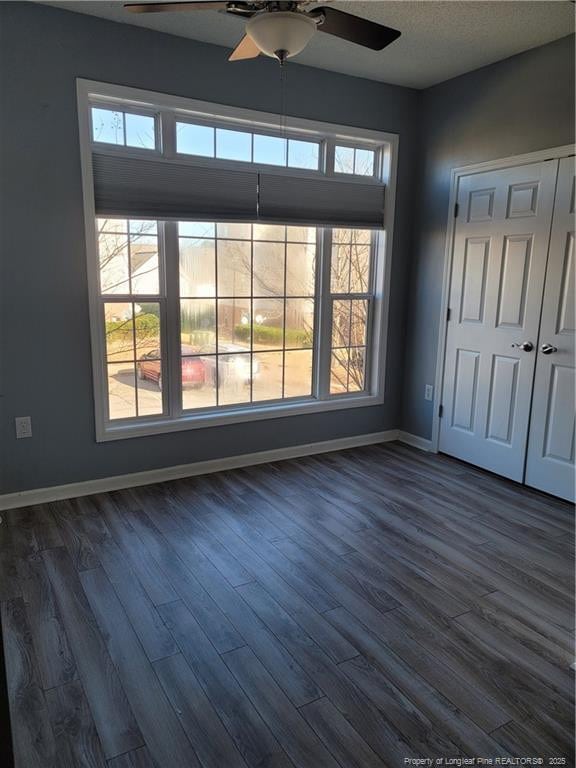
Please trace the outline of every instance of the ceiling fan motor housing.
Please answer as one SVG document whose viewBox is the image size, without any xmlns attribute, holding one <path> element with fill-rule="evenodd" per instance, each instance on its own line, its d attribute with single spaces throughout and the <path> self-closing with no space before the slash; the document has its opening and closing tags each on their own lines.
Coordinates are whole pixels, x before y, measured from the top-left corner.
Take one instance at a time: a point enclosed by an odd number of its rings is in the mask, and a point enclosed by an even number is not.
<svg viewBox="0 0 576 768">
<path fill-rule="evenodd" d="M 246 24 L 246 33 L 264 54 L 271 57 L 283 59 L 293 57 L 302 51 L 310 41 L 317 28 L 317 21 L 303 13 L 295 12 L 272 12 L 264 11 L 252 17 Z"/>
</svg>

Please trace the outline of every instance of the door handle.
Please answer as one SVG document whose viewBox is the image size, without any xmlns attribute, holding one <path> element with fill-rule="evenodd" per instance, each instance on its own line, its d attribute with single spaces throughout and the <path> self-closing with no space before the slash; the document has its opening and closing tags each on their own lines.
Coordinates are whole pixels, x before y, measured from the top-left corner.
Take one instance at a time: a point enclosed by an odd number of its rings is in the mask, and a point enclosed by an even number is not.
<svg viewBox="0 0 576 768">
<path fill-rule="evenodd" d="M 534 347 L 533 343 L 529 341 L 525 341 L 518 344 L 514 343 L 511 345 L 513 348 L 517 348 L 523 350 L 521 351 L 530 352 L 534 349 Z"/>
<path fill-rule="evenodd" d="M 554 353 L 558 351 L 557 347 L 554 346 L 547 343 L 543 343 L 540 349 L 540 350 L 543 354 L 548 355 Z"/>
</svg>

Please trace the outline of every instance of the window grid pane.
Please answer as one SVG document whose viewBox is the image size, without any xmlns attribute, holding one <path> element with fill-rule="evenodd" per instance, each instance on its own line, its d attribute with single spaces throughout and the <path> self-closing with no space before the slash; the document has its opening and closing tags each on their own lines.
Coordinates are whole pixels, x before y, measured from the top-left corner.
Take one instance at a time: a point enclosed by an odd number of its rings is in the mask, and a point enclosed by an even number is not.
<svg viewBox="0 0 576 768">
<path fill-rule="evenodd" d="M 179 153 L 213 158 L 215 155 L 215 129 L 209 126 L 198 125 L 180 122 L 176 122 L 176 151 Z"/>
<path fill-rule="evenodd" d="M 313 170 L 319 170 L 320 144 L 316 142 L 311 142 L 293 139 L 288 139 L 288 156 L 287 161 L 288 167 Z"/>
<path fill-rule="evenodd" d="M 93 141 L 98 142 L 119 145 L 125 145 L 124 122 L 123 112 L 114 110 L 92 107 L 91 113 L 92 119 Z"/>
<path fill-rule="evenodd" d="M 102 295 L 118 294 L 127 295 L 137 294 L 153 296 L 159 294 L 160 286 L 159 246 L 157 225 L 156 221 L 115 219 L 97 219 L 98 248 L 100 271 L 100 291 Z"/>
<path fill-rule="evenodd" d="M 374 239 L 372 232 L 368 230 L 344 229 L 334 229 L 332 233 L 331 277 L 330 281 L 331 287 L 332 327 L 331 331 L 332 345 L 330 372 L 330 395 L 339 396 L 365 391 L 366 386 L 366 354 L 373 292 L 371 292 Z"/>
<path fill-rule="evenodd" d="M 373 177 L 375 174 L 375 168 L 376 152 L 371 149 L 367 149 L 360 147 L 353 147 L 336 145 L 334 159 L 334 171 L 337 173 Z"/>
<path fill-rule="evenodd" d="M 155 137 L 155 119 L 150 116 L 141 115 L 130 113 L 124 113 L 124 128 L 125 142 L 126 146 L 145 149 L 155 149 L 156 140 Z"/>
<path fill-rule="evenodd" d="M 248 133 L 237 130 L 222 129 L 218 128 L 216 131 L 216 157 L 229 160 L 248 162 L 252 161 L 253 150 L 252 146 L 253 142 L 253 135 Z"/>
<path fill-rule="evenodd" d="M 263 135 L 253 134 L 253 159 L 254 163 L 259 163 L 280 166 L 287 166 L 287 140 L 282 138 Z"/>
<path fill-rule="evenodd" d="M 139 229 L 131 221 L 128 241 L 130 272 L 130 294 L 156 295 L 159 293 L 159 264 L 158 241 L 155 222 L 141 221 Z"/>
<path fill-rule="evenodd" d="M 293 138 L 286 138 L 255 132 L 248 132 L 237 129 L 218 128 L 207 125 L 176 121 L 176 153 L 195 156 L 253 163 L 298 169 L 318 171 L 320 160 L 320 142 Z M 354 156 L 352 156 L 351 169 L 354 173 Z M 106 140 L 97 138 L 94 133 L 94 140 Z M 125 144 L 125 141 L 115 143 Z"/>
<path fill-rule="evenodd" d="M 149 416 L 158 416 L 164 414 L 164 401 L 162 391 L 163 348 L 161 337 L 162 297 L 160 293 L 160 259 L 158 223 L 152 220 L 118 219 L 98 218 L 96 224 L 100 271 L 100 290 L 104 335 L 108 416 L 111 421 Z"/>
<path fill-rule="evenodd" d="M 180 321 L 183 394 L 182 403 L 185 410 L 275 401 L 296 397 L 309 397 L 312 393 L 312 359 L 314 354 L 315 254 L 316 229 L 307 227 L 288 227 L 275 225 L 208 223 L 201 226 L 179 223 L 180 279 Z M 309 292 L 296 291 L 288 297 L 287 247 L 300 244 L 304 247 L 313 273 Z M 197 258 L 200 251 L 207 255 L 205 259 Z M 192 360 L 201 371 L 192 369 Z"/>
<path fill-rule="evenodd" d="M 356 148 L 354 155 L 354 171 L 355 175 L 373 176 L 374 172 L 375 152 L 371 150 Z"/>
<path fill-rule="evenodd" d="M 91 110 L 92 128 L 92 138 L 93 142 L 150 150 L 156 150 L 156 117 L 151 115 L 93 106 Z"/>
<path fill-rule="evenodd" d="M 163 411 L 162 384 L 162 349 L 160 333 L 160 302 L 148 302 L 144 307 L 137 302 L 115 301 L 108 301 L 103 304 L 105 327 L 108 401 L 109 419 L 114 420 L 153 415 L 162 415 Z"/>
</svg>

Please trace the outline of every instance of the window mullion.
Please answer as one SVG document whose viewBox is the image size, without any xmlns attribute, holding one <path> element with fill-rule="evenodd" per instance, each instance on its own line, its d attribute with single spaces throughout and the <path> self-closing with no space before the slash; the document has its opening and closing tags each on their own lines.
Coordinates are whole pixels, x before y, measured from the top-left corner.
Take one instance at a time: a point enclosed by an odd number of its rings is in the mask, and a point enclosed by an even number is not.
<svg viewBox="0 0 576 768">
<path fill-rule="evenodd" d="M 165 337 L 166 351 L 163 362 L 166 371 L 168 410 L 170 417 L 176 418 L 182 414 L 181 357 L 180 330 L 179 266 L 179 248 L 177 222 L 164 222 L 164 260 L 166 295 L 166 330 Z"/>
<path fill-rule="evenodd" d="M 161 146 L 162 156 L 171 158 L 176 156 L 176 122 L 174 112 L 164 110 L 160 112 L 157 124 L 160 123 L 160 136 L 161 140 L 156 146 Z"/>
<path fill-rule="evenodd" d="M 335 142 L 332 138 L 327 138 L 324 143 L 323 152 L 323 162 L 324 164 L 323 169 L 326 176 L 335 176 Z"/>
<path fill-rule="evenodd" d="M 317 337 L 318 341 L 316 353 L 316 395 L 319 400 L 327 399 L 329 394 L 331 348 L 331 329 L 332 307 L 330 287 L 332 237 L 332 231 L 329 227 L 322 230 L 318 229 L 319 237 L 317 245 L 317 252 L 319 256 L 319 266 L 317 278 L 317 312 L 318 332 Z"/>
</svg>

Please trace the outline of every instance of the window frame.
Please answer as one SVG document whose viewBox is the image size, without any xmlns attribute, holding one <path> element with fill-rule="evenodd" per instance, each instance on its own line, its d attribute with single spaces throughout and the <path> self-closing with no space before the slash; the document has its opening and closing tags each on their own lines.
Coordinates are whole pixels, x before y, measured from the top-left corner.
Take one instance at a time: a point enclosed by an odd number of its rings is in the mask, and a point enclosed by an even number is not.
<svg viewBox="0 0 576 768">
<path fill-rule="evenodd" d="M 338 178 L 345 178 L 346 180 L 355 179 L 369 180 L 378 177 L 380 165 L 379 158 L 379 152 L 375 151 L 372 174 L 362 174 L 356 173 L 355 167 L 356 159 L 356 151 L 365 149 L 374 150 L 374 148 L 349 141 L 336 141 L 334 145 L 334 154 L 337 148 L 349 149 L 353 150 L 353 170 L 350 172 L 337 170 L 335 166 L 335 160 L 334 158 L 333 169 L 334 175 Z"/>
<path fill-rule="evenodd" d="M 123 154 L 130 153 L 142 158 L 158 157 L 162 155 L 162 141 L 161 120 L 158 110 L 144 105 L 140 106 L 124 104 L 120 101 L 113 101 L 97 98 L 92 98 L 88 107 L 89 133 L 93 146 L 105 152 L 109 151 L 115 154 L 119 152 Z M 125 114 L 152 118 L 154 122 L 154 148 L 139 147 L 126 144 L 117 144 L 109 142 L 104 142 L 93 139 L 93 124 L 92 107 L 100 109 L 123 113 L 124 129 L 124 139 L 126 139 Z"/>
<path fill-rule="evenodd" d="M 278 115 L 77 78 L 77 90 L 90 316 L 96 441 L 100 442 L 260 420 L 381 405 L 385 398 L 386 349 L 399 137 L 394 134 L 286 116 L 280 131 Z M 274 401 L 193 411 L 182 409 L 180 375 L 179 336 L 167 330 L 179 326 L 179 302 L 169 298 L 178 295 L 178 267 L 171 269 L 167 261 L 162 265 L 165 294 L 150 300 L 159 301 L 163 320 L 161 331 L 164 347 L 163 364 L 165 415 L 109 421 L 103 310 L 106 297 L 100 294 L 92 161 L 92 153 L 122 153 L 127 156 L 150 157 L 163 161 L 227 167 L 232 169 L 247 168 L 289 175 L 341 178 L 344 174 L 334 171 L 334 152 L 336 144 L 376 150 L 374 177 L 346 175 L 347 182 L 386 184 L 386 203 L 383 229 L 374 233 L 372 283 L 373 290 L 368 330 L 365 391 L 330 396 L 331 317 L 330 260 L 327 256 L 330 228 L 318 229 L 323 251 L 316 274 L 315 329 L 319 342 L 313 349 L 313 381 L 323 395 Z M 205 121 L 213 127 L 224 127 L 320 143 L 319 171 L 226 160 L 176 153 L 175 121 L 187 121 L 194 122 Z M 155 116 L 156 146 L 155 150 L 92 142 L 91 109 L 92 105 L 122 111 Z M 176 227 L 160 226 L 159 245 L 162 253 L 178 252 Z"/>
<path fill-rule="evenodd" d="M 375 338 L 374 318 L 377 302 L 377 280 L 376 276 L 378 263 L 378 241 L 380 234 L 377 230 L 369 245 L 370 251 L 369 278 L 366 292 L 333 292 L 331 284 L 331 273 L 328 289 L 330 312 L 330 340 L 326 339 L 325 343 L 329 345 L 330 351 L 330 361 L 327 372 L 328 382 L 327 390 L 329 399 L 349 398 L 358 395 L 363 395 L 364 391 L 356 393 L 348 390 L 344 395 L 331 392 L 331 357 L 334 349 L 332 336 L 333 330 L 333 308 L 336 301 L 367 301 L 366 335 L 364 345 L 350 345 L 346 347 L 336 347 L 336 349 L 353 349 L 363 348 L 367 351 L 364 369 L 364 390 L 367 389 L 367 384 L 371 379 L 371 373 L 373 366 Z M 330 253 L 329 263 L 331 267 L 331 260 L 333 252 L 333 230 L 329 230 L 327 248 Z M 344 245 L 352 245 L 351 242 Z"/>
<path fill-rule="evenodd" d="M 303 350 L 312 349 L 312 373 L 311 386 L 312 392 L 310 396 L 271 399 L 263 401 L 251 401 L 245 404 L 238 405 L 238 408 L 251 411 L 266 406 L 274 406 L 284 404 L 316 402 L 320 401 L 313 393 L 317 391 L 316 368 L 316 360 L 321 342 Z M 285 294 L 274 296 L 258 296 L 254 294 L 254 271 L 252 268 L 250 294 L 245 296 L 237 296 L 239 300 L 255 301 L 270 299 L 282 299 L 284 304 L 291 299 L 309 299 L 314 301 L 314 343 L 319 339 L 318 312 L 317 308 L 318 300 L 318 268 L 315 277 L 315 287 L 313 296 L 295 297 Z M 195 417 L 211 414 L 216 415 L 224 415 L 224 406 L 217 405 L 212 408 L 191 409 L 183 407 L 183 388 L 179 386 L 179 396 L 176 404 L 180 418 Z M 179 239 L 177 222 L 164 222 L 164 231 L 170 232 L 170 238 Z M 171 375 L 179 380 L 180 375 L 181 354 L 174 358 Z M 216 370 L 218 373 L 218 357 L 225 353 L 218 352 L 218 307 L 216 310 L 216 337 L 215 352 L 209 355 L 216 357 Z M 316 254 L 321 256 L 320 247 L 322 239 L 321 232 L 317 228 L 316 245 Z M 174 300 L 178 307 L 179 318 L 181 302 L 188 298 L 180 296 L 180 290 Z M 285 340 L 282 349 L 270 349 L 265 352 L 275 352 L 298 351 L 293 348 L 286 349 Z M 252 255 L 255 243 L 278 242 L 274 241 L 255 240 L 252 232 L 251 247 Z M 219 301 L 229 299 L 233 297 L 221 297 L 217 290 L 214 298 L 217 308 Z M 250 357 L 254 354 L 253 344 L 254 328 L 252 323 Z M 179 277 L 179 264 L 175 263 L 172 267 L 175 273 L 174 278 Z M 216 225 L 215 241 L 228 239 L 218 237 Z M 250 396 L 252 397 L 253 382 L 250 384 Z M 284 239 L 284 246 L 288 245 L 291 241 Z M 178 253 L 175 253 L 173 258 L 177 261 Z M 227 410 L 235 406 L 225 406 Z M 211 300 L 212 296 L 205 299 Z M 217 253 L 217 244 L 215 251 Z"/>
<path fill-rule="evenodd" d="M 166 247 L 164 227 L 157 226 L 158 264 L 158 294 L 138 293 L 103 293 L 100 284 L 100 275 L 98 269 L 98 306 L 97 310 L 103 353 L 102 366 L 100 374 L 104 381 L 104 400 L 102 404 L 105 424 L 130 423 L 142 423 L 150 419 L 171 417 L 174 410 L 170 408 L 171 400 L 165 387 L 161 391 L 162 409 L 162 414 L 158 416 L 131 417 L 125 420 L 110 419 L 109 408 L 109 398 L 107 388 L 107 373 L 109 362 L 106 355 L 107 347 L 105 328 L 105 305 L 110 304 L 124 304 L 151 303 L 159 305 L 161 362 L 161 374 L 164 382 L 169 380 L 168 358 L 166 353 L 168 337 L 167 327 L 168 299 L 166 265 Z M 136 384 L 135 391 L 135 406 L 138 411 L 138 393 Z M 129 274 L 129 286 L 132 286 L 130 259 L 128 264 Z M 128 242 L 128 254 L 130 257 L 130 242 Z M 95 227 L 96 239 L 99 231 Z M 129 234 L 130 227 L 129 222 L 127 229 Z M 136 349 L 134 345 L 134 355 L 136 356 Z M 137 358 L 133 363 L 137 365 Z M 96 257 L 98 263 L 98 251 Z"/>
<path fill-rule="evenodd" d="M 305 135 L 283 135 L 282 131 L 271 126 L 265 127 L 254 127 L 223 121 L 216 118 L 209 119 L 204 116 L 197 116 L 185 114 L 175 114 L 176 132 L 174 151 L 174 155 L 179 161 L 184 163 L 192 161 L 193 165 L 204 165 L 226 167 L 232 162 L 238 168 L 245 168 L 270 172 L 274 170 L 288 171 L 293 174 L 317 176 L 324 173 L 326 165 L 326 142 L 317 136 Z M 217 138 L 216 133 L 217 129 L 237 130 L 242 133 L 251 133 L 251 157 L 254 158 L 254 140 L 256 136 L 286 139 L 286 164 L 265 163 L 253 161 L 229 160 L 217 156 Z M 186 124 L 214 129 L 214 156 L 200 155 L 177 151 L 177 124 Z M 288 141 L 292 139 L 307 141 L 318 145 L 318 169 L 313 169 L 300 168 L 288 165 L 289 151 Z"/>
</svg>

